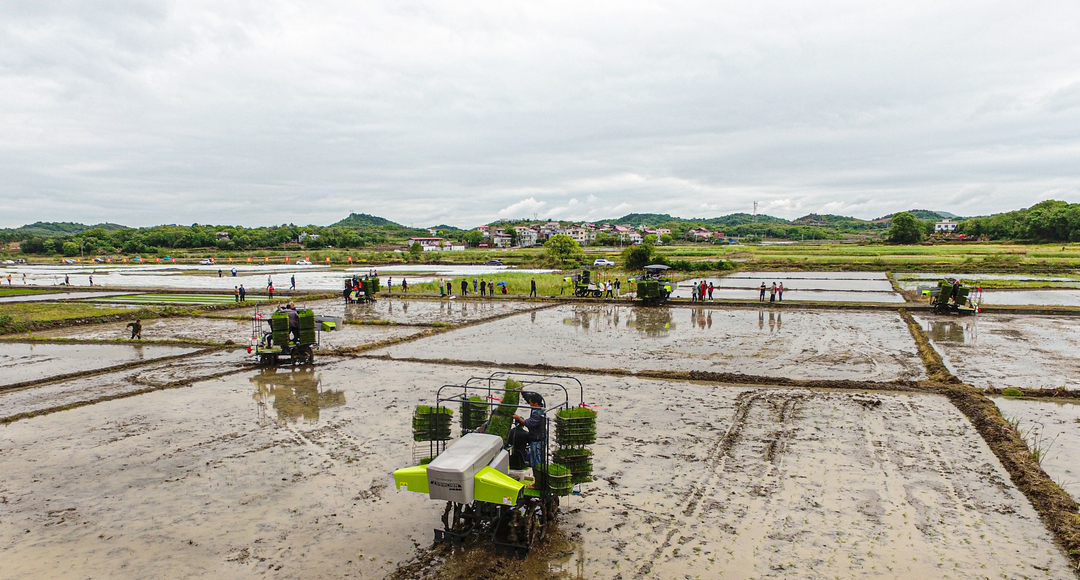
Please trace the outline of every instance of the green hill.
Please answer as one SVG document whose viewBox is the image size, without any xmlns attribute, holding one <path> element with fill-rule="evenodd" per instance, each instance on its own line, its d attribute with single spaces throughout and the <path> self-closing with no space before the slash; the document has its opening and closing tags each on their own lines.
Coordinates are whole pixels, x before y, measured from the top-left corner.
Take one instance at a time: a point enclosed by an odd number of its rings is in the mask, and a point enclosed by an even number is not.
<svg viewBox="0 0 1080 580">
<path fill-rule="evenodd" d="M 39 221 L 32 224 L 28 224 L 20 227 L 7 230 L 7 232 L 17 235 L 65 236 L 77 234 L 90 229 L 100 229 L 108 231 L 113 231 L 125 229 L 130 229 L 125 226 L 111 223 L 104 223 L 93 225 L 87 225 L 79 223 L 69 222 L 43 222 Z"/>
<path fill-rule="evenodd" d="M 361 214 L 351 213 L 348 217 L 333 224 L 329 227 L 348 227 L 357 228 L 390 226 L 400 228 L 406 227 L 381 217 L 362 213 Z"/>
</svg>

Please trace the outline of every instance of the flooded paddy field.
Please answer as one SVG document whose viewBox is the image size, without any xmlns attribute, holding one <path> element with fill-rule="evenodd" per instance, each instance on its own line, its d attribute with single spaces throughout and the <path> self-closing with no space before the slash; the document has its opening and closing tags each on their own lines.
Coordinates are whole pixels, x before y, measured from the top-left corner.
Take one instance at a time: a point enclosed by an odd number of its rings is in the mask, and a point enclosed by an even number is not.
<svg viewBox="0 0 1080 580">
<path fill-rule="evenodd" d="M 905 299 L 896 292 L 858 291 L 839 291 L 797 289 L 785 289 L 782 302 L 800 302 L 813 301 L 836 302 L 889 303 L 904 303 Z M 723 288 L 715 288 L 713 294 L 714 300 L 759 300 L 759 291 L 751 289 Z M 672 293 L 672 297 L 690 299 L 692 295 L 692 289 L 688 283 L 681 283 Z M 764 301 L 768 301 L 768 292 Z"/>
<path fill-rule="evenodd" d="M 252 336 L 252 324 L 250 320 L 226 318 L 192 317 L 178 317 L 143 321 L 143 338 L 149 340 L 176 340 L 205 341 L 218 344 L 227 344 L 229 340 L 237 344 L 247 346 Z M 406 336 L 419 331 L 414 329 L 385 326 L 368 326 L 344 324 L 338 330 L 320 333 L 321 348 L 336 348 L 357 346 L 396 337 Z M 126 339 L 130 337 L 130 330 L 125 323 L 107 323 L 92 326 L 72 327 L 35 333 L 38 337 L 82 339 Z"/>
<path fill-rule="evenodd" d="M 185 381 L 195 380 L 219 373 L 240 370 L 251 366 L 252 360 L 243 349 L 230 350 L 219 350 L 202 354 L 196 353 L 178 360 L 148 364 L 137 368 L 79 378 L 38 386 L 0 392 L 0 420 L 25 413 L 32 413 L 114 397 L 149 389 L 167 387 Z"/>
<path fill-rule="evenodd" d="M 868 394 L 746 388 L 629 381 L 608 381 L 595 452 L 597 480 L 569 502 L 564 526 L 581 531 L 580 547 L 566 569 L 582 571 L 587 578 L 980 578 L 1067 577 L 1072 574 L 1026 498 L 1016 490 L 983 440 L 949 402 L 937 396 L 878 393 Z"/>
<path fill-rule="evenodd" d="M 914 342 L 900 316 L 890 312 L 824 311 L 795 311 L 678 307 L 651 308 L 610 305 L 573 305 L 536 311 L 373 352 L 399 358 L 444 359 L 511 364 L 515 363 L 631 370 L 692 370 L 796 378 L 819 378 L 885 381 L 926 377 Z"/>
<path fill-rule="evenodd" d="M 1080 501 L 1080 405 L 1075 402 L 1063 402 L 1043 400 L 1027 400 L 1003 397 L 993 397 L 994 402 L 1008 421 L 1017 422 L 1017 427 L 1029 443 L 1029 448 L 1038 449 L 1042 454 L 1041 466 L 1052 479 L 1074 498 Z"/>
<path fill-rule="evenodd" d="M 318 315 L 336 316 L 349 320 L 363 322 L 388 322 L 404 325 L 458 324 L 546 307 L 548 304 L 508 300 L 461 300 L 405 299 L 384 297 L 372 303 L 345 304 L 343 299 L 301 300 L 296 301 L 297 308 L 310 308 Z M 254 311 L 254 307 L 229 311 L 219 316 L 250 317 Z M 264 308 L 259 308 L 260 312 L 270 312 Z"/>
<path fill-rule="evenodd" d="M 120 345 L 48 344 L 5 342 L 0 344 L 0 386 L 9 385 L 77 372 L 95 370 L 124 364 L 194 352 L 195 348 L 141 345 Z"/>
<path fill-rule="evenodd" d="M 973 317 L 952 317 L 921 314 L 915 316 L 950 371 L 963 381 L 981 388 L 991 387 L 1000 388 L 1014 387 L 1051 389 L 1064 386 L 1069 389 L 1080 389 L 1080 359 L 1076 354 L 1080 349 L 1080 317 L 1066 317 L 990 314 L 985 312 Z"/>
<path fill-rule="evenodd" d="M 984 291 L 981 303 L 985 305 L 1001 305 L 1005 306 L 1018 305 L 1061 306 L 1080 306 L 1080 290 L 1012 290 L 1006 291 L 999 290 L 995 291 Z"/>
<path fill-rule="evenodd" d="M 580 578 L 785 577 L 984 577 L 1069 577 L 1067 564 L 1030 506 L 965 419 L 942 397 L 923 395 L 773 389 L 604 377 L 583 377 L 587 402 L 600 405 L 594 481 L 563 502 L 560 528 L 571 532 L 571 550 L 548 564 Z M 26 578 L 46 569 L 53 578 L 124 577 L 135 571 L 140 578 L 215 577 L 246 578 L 382 578 L 429 547 L 444 505 L 422 495 L 393 490 L 391 472 L 414 461 L 409 419 L 414 404 L 428 402 L 438 386 L 496 370 L 358 359 L 328 360 L 314 368 L 251 370 L 181 388 L 121 399 L 21 421 L 5 427 L 0 452 L 7 474 L 0 485 L 0 547 L 6 555 L 0 578 Z"/>
</svg>

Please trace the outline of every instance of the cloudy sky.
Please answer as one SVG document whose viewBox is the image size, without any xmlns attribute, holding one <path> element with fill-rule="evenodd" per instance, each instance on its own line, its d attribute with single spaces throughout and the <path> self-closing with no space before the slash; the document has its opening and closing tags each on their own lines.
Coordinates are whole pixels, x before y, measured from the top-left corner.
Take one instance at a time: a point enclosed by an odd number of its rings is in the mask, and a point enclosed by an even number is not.
<svg viewBox="0 0 1080 580">
<path fill-rule="evenodd" d="M 1080 200 L 1080 4 L 1072 2 L 848 2 L 600 1 L 594 2 L 346 1 L 0 0 L 0 228 L 42 221 L 267 225 L 287 222 L 329 224 L 353 212 L 372 213 L 415 227 L 445 223 L 466 227 L 501 218 L 597 219 L 641 211 L 705 218 L 753 209 L 791 219 L 814 211 L 872 218 L 903 209 L 924 208 L 973 215 L 1012 210 L 1046 199 Z"/>
</svg>

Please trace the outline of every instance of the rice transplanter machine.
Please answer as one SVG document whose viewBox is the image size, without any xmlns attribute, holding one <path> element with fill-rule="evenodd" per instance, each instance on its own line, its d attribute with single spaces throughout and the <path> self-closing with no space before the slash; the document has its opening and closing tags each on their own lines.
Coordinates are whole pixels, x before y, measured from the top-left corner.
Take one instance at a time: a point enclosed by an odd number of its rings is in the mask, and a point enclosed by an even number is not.
<svg viewBox="0 0 1080 580">
<path fill-rule="evenodd" d="M 525 558 L 530 548 L 540 542 L 558 516 L 559 498 L 579 492 L 579 485 L 592 480 L 592 452 L 588 447 L 596 440 L 596 412 L 584 405 L 582 384 L 574 377 L 500 372 L 487 377 L 475 377 L 459 385 L 445 385 L 438 389 L 434 406 L 418 406 L 413 416 L 413 437 L 419 448 L 418 464 L 394 471 L 396 489 L 426 494 L 432 500 L 447 502 L 442 517 L 443 528 L 434 530 L 436 542 L 460 545 L 472 535 L 491 539 L 497 554 Z M 513 421 L 515 413 L 520 417 L 539 416 L 540 439 L 530 446 L 531 435 Z M 451 442 L 453 411 L 459 411 L 461 437 Z M 538 407 L 524 403 L 532 400 Z"/>
</svg>

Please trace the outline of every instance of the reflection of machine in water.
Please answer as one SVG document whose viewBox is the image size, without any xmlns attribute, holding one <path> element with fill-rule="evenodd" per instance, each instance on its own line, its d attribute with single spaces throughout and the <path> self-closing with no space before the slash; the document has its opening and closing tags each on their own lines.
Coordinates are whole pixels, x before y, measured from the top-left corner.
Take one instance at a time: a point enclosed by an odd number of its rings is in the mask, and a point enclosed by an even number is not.
<svg viewBox="0 0 1080 580">
<path fill-rule="evenodd" d="M 641 332 L 648 336 L 661 336 L 677 326 L 673 321 L 673 314 L 671 308 L 635 308 L 631 310 L 631 315 L 627 322 L 627 326 L 635 328 Z"/>
<path fill-rule="evenodd" d="M 930 339 L 936 342 L 943 342 L 964 343 L 968 341 L 968 331 L 970 331 L 970 340 L 974 341 L 976 337 L 975 328 L 975 324 L 965 324 L 965 322 L 949 320 L 931 320 L 929 323 L 929 329 L 928 334 Z"/>
<path fill-rule="evenodd" d="M 260 419 L 264 416 L 267 400 L 271 398 L 279 420 L 295 422 L 301 418 L 307 421 L 318 421 L 320 414 L 320 409 L 345 405 L 345 397 L 343 391 L 321 391 L 321 374 L 315 372 L 312 366 L 286 368 L 268 367 L 250 379 L 257 392 L 252 396 L 259 403 Z"/>
</svg>

